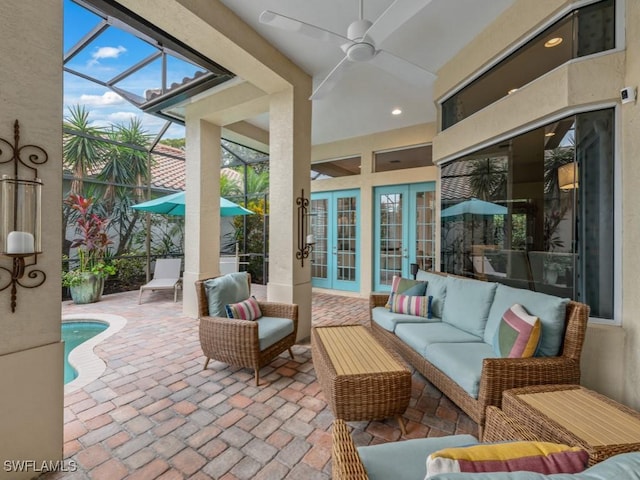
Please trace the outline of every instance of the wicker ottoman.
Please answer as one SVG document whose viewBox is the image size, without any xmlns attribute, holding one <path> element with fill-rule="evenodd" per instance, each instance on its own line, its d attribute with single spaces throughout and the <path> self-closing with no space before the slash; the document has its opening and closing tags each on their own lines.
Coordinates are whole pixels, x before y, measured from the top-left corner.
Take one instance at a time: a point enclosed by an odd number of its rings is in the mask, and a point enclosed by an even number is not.
<svg viewBox="0 0 640 480">
<path fill-rule="evenodd" d="M 411 394 L 411 373 L 397 356 L 384 348 L 372 335 L 367 328 L 359 325 L 339 326 L 316 327 L 312 329 L 312 358 L 317 377 L 326 398 L 336 418 L 348 421 L 375 420 L 395 416 L 398 420 L 403 436 L 406 432 L 404 422 L 401 416 L 407 408 Z"/>
</svg>

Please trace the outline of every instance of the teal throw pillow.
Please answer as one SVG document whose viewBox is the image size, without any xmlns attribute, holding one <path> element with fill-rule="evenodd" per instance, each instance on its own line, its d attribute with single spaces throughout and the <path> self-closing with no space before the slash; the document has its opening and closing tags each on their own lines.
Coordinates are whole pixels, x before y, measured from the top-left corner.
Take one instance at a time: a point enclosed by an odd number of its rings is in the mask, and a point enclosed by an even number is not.
<svg viewBox="0 0 640 480">
<path fill-rule="evenodd" d="M 206 280 L 204 283 L 205 291 L 208 303 L 210 316 L 227 317 L 226 305 L 240 302 L 249 298 L 250 294 L 248 279 L 248 274 L 245 272 L 237 272 Z"/>
</svg>

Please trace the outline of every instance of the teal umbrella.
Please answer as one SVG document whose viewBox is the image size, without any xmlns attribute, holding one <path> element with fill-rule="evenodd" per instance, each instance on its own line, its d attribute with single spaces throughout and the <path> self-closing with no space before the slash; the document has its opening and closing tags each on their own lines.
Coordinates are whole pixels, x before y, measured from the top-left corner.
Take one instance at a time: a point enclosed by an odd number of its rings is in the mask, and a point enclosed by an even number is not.
<svg viewBox="0 0 640 480">
<path fill-rule="evenodd" d="M 185 192 L 181 191 L 132 206 L 131 208 L 147 212 L 181 216 L 185 216 Z M 224 217 L 253 214 L 253 212 L 222 197 L 220 199 L 220 215 Z"/>
<path fill-rule="evenodd" d="M 467 214 L 476 215 L 506 215 L 508 211 L 507 207 L 475 198 L 471 198 L 471 199 L 464 201 L 444 209 L 441 212 L 441 217 L 448 217 Z"/>
</svg>

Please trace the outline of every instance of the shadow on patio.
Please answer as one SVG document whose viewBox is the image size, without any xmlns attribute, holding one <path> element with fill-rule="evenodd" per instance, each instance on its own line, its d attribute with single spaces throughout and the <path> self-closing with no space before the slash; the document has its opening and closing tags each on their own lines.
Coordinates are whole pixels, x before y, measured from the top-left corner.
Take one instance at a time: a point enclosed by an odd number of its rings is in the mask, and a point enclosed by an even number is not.
<svg viewBox="0 0 640 480">
<path fill-rule="evenodd" d="M 100 303 L 84 305 L 63 302 L 63 315 L 102 313 L 121 315 L 129 321 L 123 329 L 96 347 L 95 351 L 108 365 L 100 379 L 65 397 L 64 457 L 77 463 L 77 472 L 46 474 L 44 479 L 183 479 L 328 479 L 331 475 L 331 425 L 333 418 L 315 377 L 309 345 L 295 345 L 295 360 L 291 360 L 286 353 L 261 370 L 262 384 L 257 388 L 252 384 L 253 372 L 212 361 L 206 371 L 202 370 L 204 359 L 199 345 L 197 320 L 183 317 L 180 303 L 174 303 L 170 292 L 152 292 L 139 307 L 136 292 L 105 296 Z M 455 433 L 477 433 L 477 426 L 444 396 L 414 372 L 411 402 L 405 414 L 409 437 L 439 436 Z M 313 293 L 313 324 L 368 323 L 368 299 Z M 400 432 L 396 421 L 391 418 L 384 421 L 350 422 L 356 444 L 363 445 L 399 440 Z M 265 287 L 254 285 L 252 294 L 265 299 Z"/>
</svg>

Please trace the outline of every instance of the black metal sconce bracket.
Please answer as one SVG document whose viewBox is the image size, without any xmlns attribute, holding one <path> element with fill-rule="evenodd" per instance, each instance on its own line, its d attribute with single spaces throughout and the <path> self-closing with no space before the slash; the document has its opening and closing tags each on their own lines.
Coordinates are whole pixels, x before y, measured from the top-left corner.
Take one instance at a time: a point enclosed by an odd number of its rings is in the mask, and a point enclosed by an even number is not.
<svg viewBox="0 0 640 480">
<path fill-rule="evenodd" d="M 29 268 L 37 265 L 37 252 L 26 254 L 14 254 L 4 253 L 5 256 L 12 258 L 12 267 L 10 268 L 0 266 L 0 292 L 11 287 L 11 311 L 15 312 L 17 304 L 17 286 L 25 288 L 35 288 L 40 286 L 46 281 L 46 275 L 42 270 Z M 18 179 L 20 165 L 34 172 L 34 183 L 37 179 L 37 168 L 34 166 L 46 163 L 48 159 L 48 154 L 43 148 L 35 145 L 26 145 L 20 146 L 20 135 L 19 122 L 15 119 L 14 128 L 14 136 L 13 143 L 0 137 L 0 165 L 13 162 L 13 178 Z M 25 257 L 34 257 L 30 263 L 25 262 Z M 14 209 L 18 209 L 18 202 L 14 200 Z M 13 214 L 15 219 L 18 214 L 15 210 Z M 7 276 L 6 280 L 1 279 Z"/>
<path fill-rule="evenodd" d="M 304 267 L 304 259 L 308 257 L 313 247 L 312 244 L 307 243 L 308 219 L 309 199 L 304 196 L 304 188 L 301 191 L 301 196 L 296 199 L 296 203 L 298 207 L 298 242 L 296 254 L 296 259 L 301 260 L 301 266 Z"/>
</svg>

